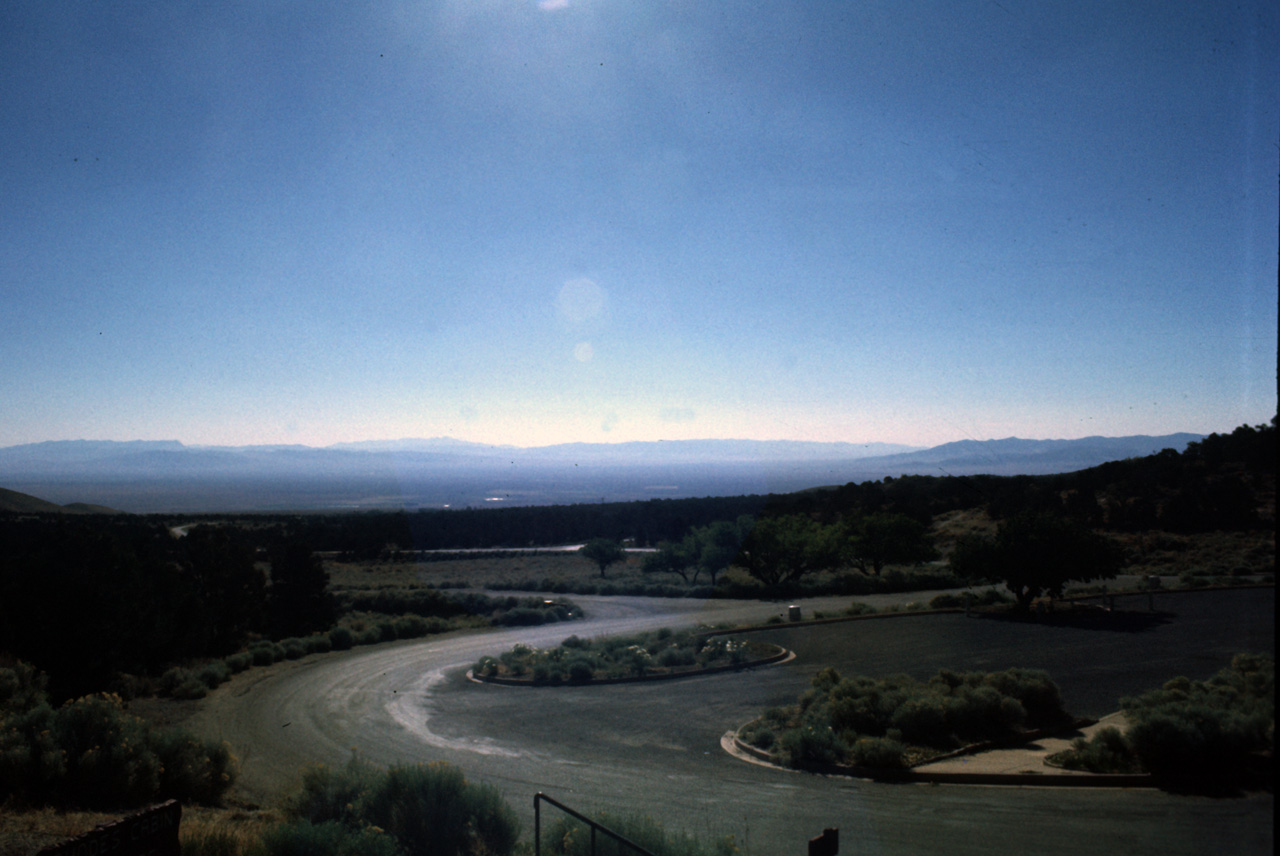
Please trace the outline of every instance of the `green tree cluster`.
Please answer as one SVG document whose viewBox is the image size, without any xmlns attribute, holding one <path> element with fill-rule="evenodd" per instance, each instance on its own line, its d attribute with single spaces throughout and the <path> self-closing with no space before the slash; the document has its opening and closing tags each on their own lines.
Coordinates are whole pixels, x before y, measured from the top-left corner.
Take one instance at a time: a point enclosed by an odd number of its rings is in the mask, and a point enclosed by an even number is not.
<svg viewBox="0 0 1280 856">
<path fill-rule="evenodd" d="M 174 664 L 232 656 L 256 635 L 304 636 L 327 630 L 335 616 L 323 564 L 309 548 L 296 541 L 269 542 L 271 584 L 257 560 L 262 534 L 227 525 L 193 526 L 185 537 L 175 538 L 166 526 L 152 519 L 123 515 L 104 517 L 27 517 L 0 515 L 0 651 L 31 662 L 51 676 L 51 691 L 61 700 L 114 687 L 121 675 L 156 677 Z"/>
<path fill-rule="evenodd" d="M 738 556 L 743 542 L 752 527 L 752 518 L 744 515 L 733 521 L 716 521 L 705 526 L 695 527 L 679 542 L 664 542 L 645 559 L 642 570 L 647 573 L 674 573 L 690 584 L 695 584 L 701 574 L 706 573 L 712 586 L 716 584 L 718 576 L 732 564 Z"/>
</svg>

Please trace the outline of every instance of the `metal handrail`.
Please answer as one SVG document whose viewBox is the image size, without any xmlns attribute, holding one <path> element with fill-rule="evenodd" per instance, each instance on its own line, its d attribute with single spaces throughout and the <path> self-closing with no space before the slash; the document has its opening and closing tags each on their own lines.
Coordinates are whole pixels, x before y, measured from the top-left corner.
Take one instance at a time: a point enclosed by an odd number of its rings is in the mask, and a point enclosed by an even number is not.
<svg viewBox="0 0 1280 856">
<path fill-rule="evenodd" d="M 545 801 L 571 816 L 589 825 L 591 829 L 591 854 L 596 854 L 596 832 L 599 830 L 623 845 L 630 848 L 643 856 L 654 856 L 656 855 L 632 841 L 541 792 L 534 794 L 535 828 L 535 856 L 541 856 L 541 837 L 540 802 Z"/>
</svg>

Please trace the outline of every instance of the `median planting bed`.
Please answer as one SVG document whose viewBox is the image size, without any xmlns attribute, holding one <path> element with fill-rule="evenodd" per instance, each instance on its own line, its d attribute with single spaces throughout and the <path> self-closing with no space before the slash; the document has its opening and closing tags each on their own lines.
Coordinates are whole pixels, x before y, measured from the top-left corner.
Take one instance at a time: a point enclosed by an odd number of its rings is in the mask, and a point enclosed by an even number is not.
<svg viewBox="0 0 1280 856">
<path fill-rule="evenodd" d="M 958 673 L 943 669 L 925 683 L 904 675 L 879 679 L 857 676 L 844 678 L 833 668 L 821 670 L 795 705 L 771 709 L 739 731 L 739 739 L 777 762 L 796 767 L 851 766 L 878 769 L 900 769 L 925 763 L 970 745 L 1019 740 L 1072 725 L 1072 718 L 1063 710 L 1059 689 L 1043 671 L 1017 668 L 991 673 Z"/>
<path fill-rule="evenodd" d="M 781 660 L 789 653 L 775 644 L 723 635 L 664 629 L 632 636 L 592 640 L 571 636 L 554 648 L 540 649 L 521 644 L 498 656 L 484 656 L 473 666 L 472 675 L 478 679 L 495 682 L 546 685 L 603 683 L 682 676 L 718 670 L 740 668 Z"/>
</svg>

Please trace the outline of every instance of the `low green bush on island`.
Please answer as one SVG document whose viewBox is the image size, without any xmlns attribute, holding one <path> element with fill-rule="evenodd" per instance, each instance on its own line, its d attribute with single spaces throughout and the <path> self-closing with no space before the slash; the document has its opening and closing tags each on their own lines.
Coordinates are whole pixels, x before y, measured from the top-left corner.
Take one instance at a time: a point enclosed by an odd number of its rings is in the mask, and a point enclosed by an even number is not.
<svg viewBox="0 0 1280 856">
<path fill-rule="evenodd" d="M 1062 767 L 1102 773 L 1147 772 L 1181 787 L 1216 790 L 1268 780 L 1274 748 L 1274 658 L 1241 653 L 1233 658 L 1231 666 L 1206 681 L 1194 682 L 1179 676 L 1158 689 L 1120 701 L 1130 725 L 1124 734 L 1114 728 L 1102 729 L 1089 740 L 1078 738 L 1071 748 L 1048 759 Z"/>
<path fill-rule="evenodd" d="M 1063 725 L 1071 720 L 1063 709 L 1059 689 L 1043 671 L 1016 668 L 994 673 L 958 673 L 942 669 L 925 684 L 905 675 L 876 679 L 859 676 L 844 678 L 828 667 L 815 676 L 810 687 L 792 707 L 770 709 L 739 732 L 740 740 L 770 753 L 779 762 L 798 767 L 816 764 L 848 764 L 884 769 L 907 767 L 969 744 L 1015 738 L 1029 730 Z"/>
<path fill-rule="evenodd" d="M 537 685 L 582 684 L 596 681 L 659 676 L 744 664 L 778 654 L 779 648 L 771 644 L 691 631 L 678 632 L 663 629 L 633 636 L 588 640 L 571 635 L 555 648 L 537 649 L 520 643 L 498 657 L 484 656 L 473 666 L 473 673 L 482 678 L 503 678 L 525 680 Z"/>
</svg>

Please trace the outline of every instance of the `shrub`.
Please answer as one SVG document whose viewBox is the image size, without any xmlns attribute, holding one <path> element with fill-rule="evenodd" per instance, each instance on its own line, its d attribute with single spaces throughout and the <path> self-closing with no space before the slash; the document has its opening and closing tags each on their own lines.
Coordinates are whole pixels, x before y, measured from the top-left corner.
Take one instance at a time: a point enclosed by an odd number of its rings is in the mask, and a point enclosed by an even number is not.
<svg viewBox="0 0 1280 856">
<path fill-rule="evenodd" d="M 378 779 L 360 805 L 361 819 L 391 833 L 411 856 L 465 856 L 472 853 L 509 854 L 518 840 L 519 824 L 514 813 L 492 786 L 470 784 L 456 767 L 443 763 L 393 767 Z"/>
<path fill-rule="evenodd" d="M 952 747 L 955 742 L 948 720 L 945 702 L 943 698 L 933 695 L 908 699 L 895 710 L 890 720 L 890 725 L 901 732 L 903 740 L 913 744 L 943 748 Z"/>
<path fill-rule="evenodd" d="M 225 747 L 202 743 L 184 734 L 159 734 L 143 721 L 124 712 L 120 698 L 108 694 L 78 699 L 55 711 L 44 702 L 9 718 L 0 734 L 0 802 L 10 795 L 37 805 L 42 803 L 65 808 L 121 809 L 171 797 L 187 802 L 217 803 L 235 776 L 235 764 Z"/>
<path fill-rule="evenodd" d="M 212 741 L 202 741 L 189 734 L 179 732 L 155 735 L 152 744 L 161 765 L 158 795 L 161 799 L 173 798 L 185 802 L 196 802 L 209 805 L 217 804 L 234 780 L 237 765 L 226 744 Z"/>
<path fill-rule="evenodd" d="M 312 634 L 303 640 L 304 645 L 308 653 L 326 653 L 332 650 L 332 644 L 328 633 Z"/>
<path fill-rule="evenodd" d="M 329 634 L 330 643 L 332 650 L 344 651 L 352 648 L 355 643 L 355 636 L 349 628 L 341 626 L 330 629 Z"/>
<path fill-rule="evenodd" d="M 1082 737 L 1075 739 L 1069 749 L 1051 756 L 1049 760 L 1067 769 L 1083 770 L 1098 773 L 1141 773 L 1141 766 L 1127 738 L 1115 727 L 1106 727 L 1097 731 L 1089 741 Z"/>
<path fill-rule="evenodd" d="M 249 653 L 254 666 L 268 666 L 284 658 L 283 648 L 277 644 L 268 642 L 256 644 L 250 648 Z"/>
<path fill-rule="evenodd" d="M 58 784 L 66 774 L 66 760 L 54 735 L 56 712 L 42 700 L 26 710 L 15 713 L 6 719 L 0 732 L 0 803 L 5 797 L 18 796 L 36 804 L 53 799 Z"/>
<path fill-rule="evenodd" d="M 886 737 L 861 737 L 854 744 L 850 753 L 851 760 L 856 765 L 881 769 L 895 769 L 905 767 L 905 746 L 897 740 Z"/>
<path fill-rule="evenodd" d="M 231 670 L 224 661 L 214 661 L 201 667 L 195 674 L 196 679 L 210 689 L 215 689 L 230 678 Z"/>
<path fill-rule="evenodd" d="M 285 659 L 294 660 L 299 659 L 309 653 L 305 641 L 295 637 L 290 637 L 281 641 L 280 645 L 283 651 Z"/>
<path fill-rule="evenodd" d="M 396 856 L 401 853 L 394 838 L 378 830 L 370 828 L 353 829 L 334 821 L 316 824 L 304 820 L 286 824 L 280 824 L 269 829 L 263 835 L 261 841 L 262 849 L 267 856 Z"/>
<path fill-rule="evenodd" d="M 807 724 L 800 727 L 787 730 L 779 736 L 777 742 L 785 760 L 790 766 L 802 766 L 807 763 L 833 764 L 842 762 L 848 753 L 848 748 L 829 726 Z"/>
<path fill-rule="evenodd" d="M 1255 751 L 1274 750 L 1274 660 L 1254 655 L 1237 655 L 1230 666 L 1206 682 L 1192 682 L 1183 677 L 1169 681 L 1163 688 L 1120 702 L 1131 722 L 1127 737 L 1138 759 L 1151 773 L 1170 779 L 1208 786 L 1233 780 L 1249 767 L 1248 756 Z"/>
<path fill-rule="evenodd" d="M 251 655 L 246 652 L 240 652 L 227 657 L 223 660 L 231 674 L 237 674 L 246 670 L 252 665 L 252 660 Z"/>
<path fill-rule="evenodd" d="M 177 687 L 192 680 L 193 677 L 189 670 L 179 667 L 172 667 L 163 673 L 160 678 L 157 685 L 159 692 L 163 695 L 173 695 Z"/>
<path fill-rule="evenodd" d="M 32 666 L 20 660 L 14 660 L 11 665 L 0 667 L 0 715 L 9 712 L 25 711 L 36 706 L 44 700 L 47 686 L 47 677 Z"/>
<path fill-rule="evenodd" d="M 57 744 L 65 759 L 65 772 L 59 787 L 61 797 L 67 804 L 88 807 L 105 807 L 140 805 L 157 792 L 161 765 L 146 744 L 146 728 L 142 721 L 123 712 L 119 699 L 111 696 L 87 696 L 69 703 L 58 710 L 54 722 L 54 734 Z"/>
<path fill-rule="evenodd" d="M 549 611 L 525 607 L 520 607 L 506 611 L 496 618 L 495 623 L 504 626 L 537 626 L 545 623 Z"/>
<path fill-rule="evenodd" d="M 1008 735 L 1026 719 L 1026 711 L 1016 699 L 1001 695 L 994 687 L 983 685 L 975 687 L 963 686 L 947 699 L 947 717 L 957 737 L 966 742 L 989 740 Z"/>
<path fill-rule="evenodd" d="M 658 856 L 733 856 L 739 852 L 733 837 L 729 836 L 707 842 L 682 833 L 668 832 L 651 818 L 637 816 L 625 817 L 606 814 L 598 815 L 597 821 L 611 830 Z M 543 831 L 542 851 L 553 856 L 593 856 L 592 843 L 594 837 L 597 848 L 596 852 L 607 854 L 629 853 L 601 832 L 593 836 L 590 829 L 580 821 L 565 817 L 559 817 Z"/>
<path fill-rule="evenodd" d="M 208 686 L 194 676 L 192 676 L 173 689 L 172 697 L 183 700 L 196 700 L 204 698 L 208 692 Z"/>
<path fill-rule="evenodd" d="M 569 662 L 568 669 L 569 681 L 573 683 L 587 683 L 591 681 L 593 676 L 593 668 L 591 663 L 584 659 L 574 659 Z"/>
<path fill-rule="evenodd" d="M 286 808 L 293 817 L 316 824 L 337 821 L 358 826 L 362 821 L 358 808 L 363 800 L 375 787 L 383 774 L 377 767 L 354 756 L 344 765 L 337 769 L 324 765 L 317 765 L 304 772 L 302 790 L 287 803 Z"/>
<path fill-rule="evenodd" d="M 1017 699 L 1024 709 L 1029 722 L 1038 725 L 1047 725 L 1059 723 L 1068 717 L 1063 707 L 1060 690 L 1045 671 L 1015 667 L 1004 671 L 986 674 L 984 682 L 1004 695 Z"/>
<path fill-rule="evenodd" d="M 428 622 L 424 617 L 417 615 L 403 615 L 393 620 L 397 639 L 413 639 L 428 635 Z"/>
<path fill-rule="evenodd" d="M 551 664 L 544 662 L 540 662 L 534 665 L 532 672 L 532 682 L 539 685 L 546 684 L 554 685 L 563 682 L 563 674 L 558 668 Z"/>
</svg>

